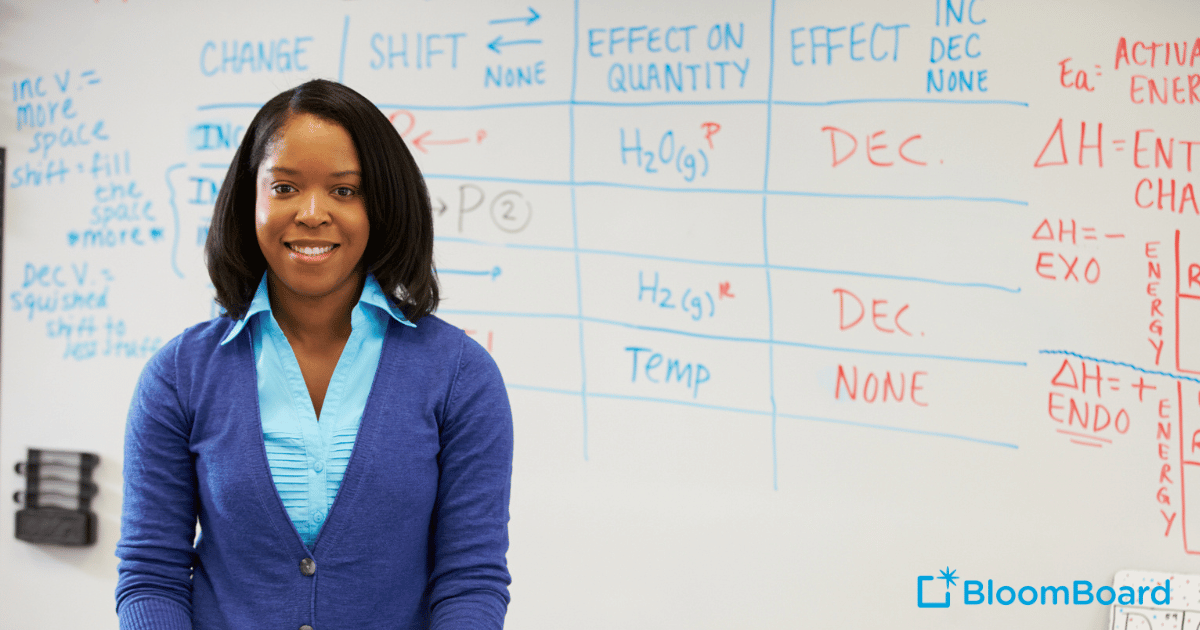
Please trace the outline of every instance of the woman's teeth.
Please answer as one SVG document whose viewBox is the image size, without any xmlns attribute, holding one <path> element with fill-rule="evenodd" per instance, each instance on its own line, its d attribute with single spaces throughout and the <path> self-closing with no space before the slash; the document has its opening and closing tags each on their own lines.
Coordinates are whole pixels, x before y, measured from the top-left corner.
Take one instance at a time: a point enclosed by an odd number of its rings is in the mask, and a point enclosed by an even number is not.
<svg viewBox="0 0 1200 630">
<path fill-rule="evenodd" d="M 305 255 L 312 256 L 318 256 L 330 252 L 334 248 L 333 244 L 321 247 L 305 247 L 289 246 L 292 250 Z"/>
</svg>

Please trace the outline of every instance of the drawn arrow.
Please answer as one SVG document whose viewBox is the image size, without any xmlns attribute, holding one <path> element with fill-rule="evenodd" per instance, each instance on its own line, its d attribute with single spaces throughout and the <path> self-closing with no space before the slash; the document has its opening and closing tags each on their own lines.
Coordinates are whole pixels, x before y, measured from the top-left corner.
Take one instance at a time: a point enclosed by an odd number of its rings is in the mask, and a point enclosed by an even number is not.
<svg viewBox="0 0 1200 630">
<path fill-rule="evenodd" d="M 436 198 L 437 202 L 437 207 L 433 208 L 436 212 L 438 216 L 443 215 L 447 208 L 447 204 L 440 198 Z"/>
<path fill-rule="evenodd" d="M 489 21 L 490 25 L 525 21 L 527 27 L 528 26 L 541 17 L 531 6 L 528 10 L 530 14 L 529 17 L 517 17 L 493 20 Z"/>
<path fill-rule="evenodd" d="M 501 53 L 500 46 L 505 46 L 525 44 L 540 44 L 541 40 L 534 39 L 518 40 L 503 41 L 501 36 L 497 36 L 497 38 L 488 44 L 488 48 L 492 49 L 495 53 L 499 54 Z"/>
<path fill-rule="evenodd" d="M 449 145 L 466 143 L 471 140 L 468 138 L 461 138 L 449 140 L 440 140 L 426 139 L 431 135 L 432 131 L 426 131 L 412 140 L 410 144 L 424 153 L 429 153 L 424 145 Z"/>
<path fill-rule="evenodd" d="M 490 276 L 493 281 L 501 274 L 501 269 L 499 266 L 495 266 L 489 270 L 470 270 L 448 269 L 442 269 L 438 270 L 438 274 L 466 275 L 473 276 Z"/>
</svg>

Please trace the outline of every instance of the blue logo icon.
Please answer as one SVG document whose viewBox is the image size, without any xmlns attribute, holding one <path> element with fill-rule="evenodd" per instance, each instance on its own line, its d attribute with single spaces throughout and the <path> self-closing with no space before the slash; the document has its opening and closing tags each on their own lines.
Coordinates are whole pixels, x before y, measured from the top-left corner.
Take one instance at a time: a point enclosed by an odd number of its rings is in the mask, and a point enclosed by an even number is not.
<svg viewBox="0 0 1200 630">
<path fill-rule="evenodd" d="M 939 577 L 929 576 L 918 576 L 918 607 L 923 608 L 949 608 L 951 597 L 949 587 L 957 582 L 956 572 L 947 567 L 939 572 Z M 944 595 L 944 600 L 940 602 L 936 601 L 930 602 L 925 600 L 923 589 L 924 582 L 933 581 L 936 579 L 945 581 L 946 591 Z"/>
</svg>

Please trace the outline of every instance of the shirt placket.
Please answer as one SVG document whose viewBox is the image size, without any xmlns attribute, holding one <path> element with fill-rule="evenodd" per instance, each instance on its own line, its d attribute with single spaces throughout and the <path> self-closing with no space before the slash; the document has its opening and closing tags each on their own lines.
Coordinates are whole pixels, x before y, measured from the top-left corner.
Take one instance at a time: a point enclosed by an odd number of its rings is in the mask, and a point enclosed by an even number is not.
<svg viewBox="0 0 1200 630">
<path fill-rule="evenodd" d="M 283 363 L 291 393 L 293 411 L 296 418 L 302 441 L 307 469 L 306 498 L 302 520 L 305 532 L 310 537 L 317 532 L 325 520 L 328 506 L 324 495 L 328 461 L 327 445 L 302 373 L 290 344 L 276 322 L 272 321 L 272 333 L 278 333 L 275 340 L 283 359 Z"/>
</svg>

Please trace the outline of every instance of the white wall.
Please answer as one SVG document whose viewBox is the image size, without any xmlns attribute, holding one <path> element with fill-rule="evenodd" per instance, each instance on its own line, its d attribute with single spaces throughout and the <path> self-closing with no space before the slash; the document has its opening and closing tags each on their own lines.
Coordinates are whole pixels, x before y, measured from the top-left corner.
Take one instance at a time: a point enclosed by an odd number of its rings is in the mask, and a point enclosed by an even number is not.
<svg viewBox="0 0 1200 630">
<path fill-rule="evenodd" d="M 959 582 L 947 611 L 916 607 L 916 577 L 952 567 L 960 577 L 1018 586 L 1110 582 L 1117 569 L 1138 568 L 1200 573 L 1200 491 L 1191 455 L 1191 428 L 1200 414 L 1200 306 L 1188 296 L 1187 265 L 1200 260 L 1200 216 L 1191 187 L 1200 183 L 1200 102 L 1200 10 L 1194 2 L 966 2 L 962 22 L 946 23 L 945 0 L 890 2 L 377 2 L 165 3 L 101 1 L 0 4 L 0 146 L 7 146 L 0 407 L 0 497 L 22 487 L 12 468 L 30 446 L 98 452 L 100 541 L 87 550 L 35 546 L 12 539 L 12 504 L 0 518 L 0 627 L 11 628 L 112 627 L 124 415 L 135 378 L 152 349 L 214 310 L 199 250 L 212 199 L 242 128 L 264 100 L 310 77 L 340 79 L 376 102 L 413 144 L 435 200 L 444 317 L 489 346 L 510 384 L 517 434 L 512 516 L 512 628 L 953 627 L 1100 627 L 1108 617 L 1103 606 L 965 606 Z M 1071 402 L 1120 418 L 1098 429 L 1069 417 Z M 971 91 L 935 91 L 928 78 L 943 72 L 972 77 Z M 136 213 L 105 215 L 114 187 L 136 192 Z M 1149 51 L 1134 42 L 1183 43 L 1184 64 Z M 665 373 L 674 358 L 691 367 L 691 385 Z M 1158 208 L 1160 177 L 1166 190 L 1183 213 Z M 1151 82 L 1170 87 L 1169 103 L 1152 102 Z M 900 402 L 879 383 L 888 374 L 904 388 Z M 250 42 L 253 60 L 221 56 Z M 1064 360 L 1077 377 L 1102 375 L 1073 390 Z M 1127 38 L 1132 65 L 1119 61 L 1119 39 Z M 1184 274 L 1176 290 L 1176 233 Z"/>
</svg>

